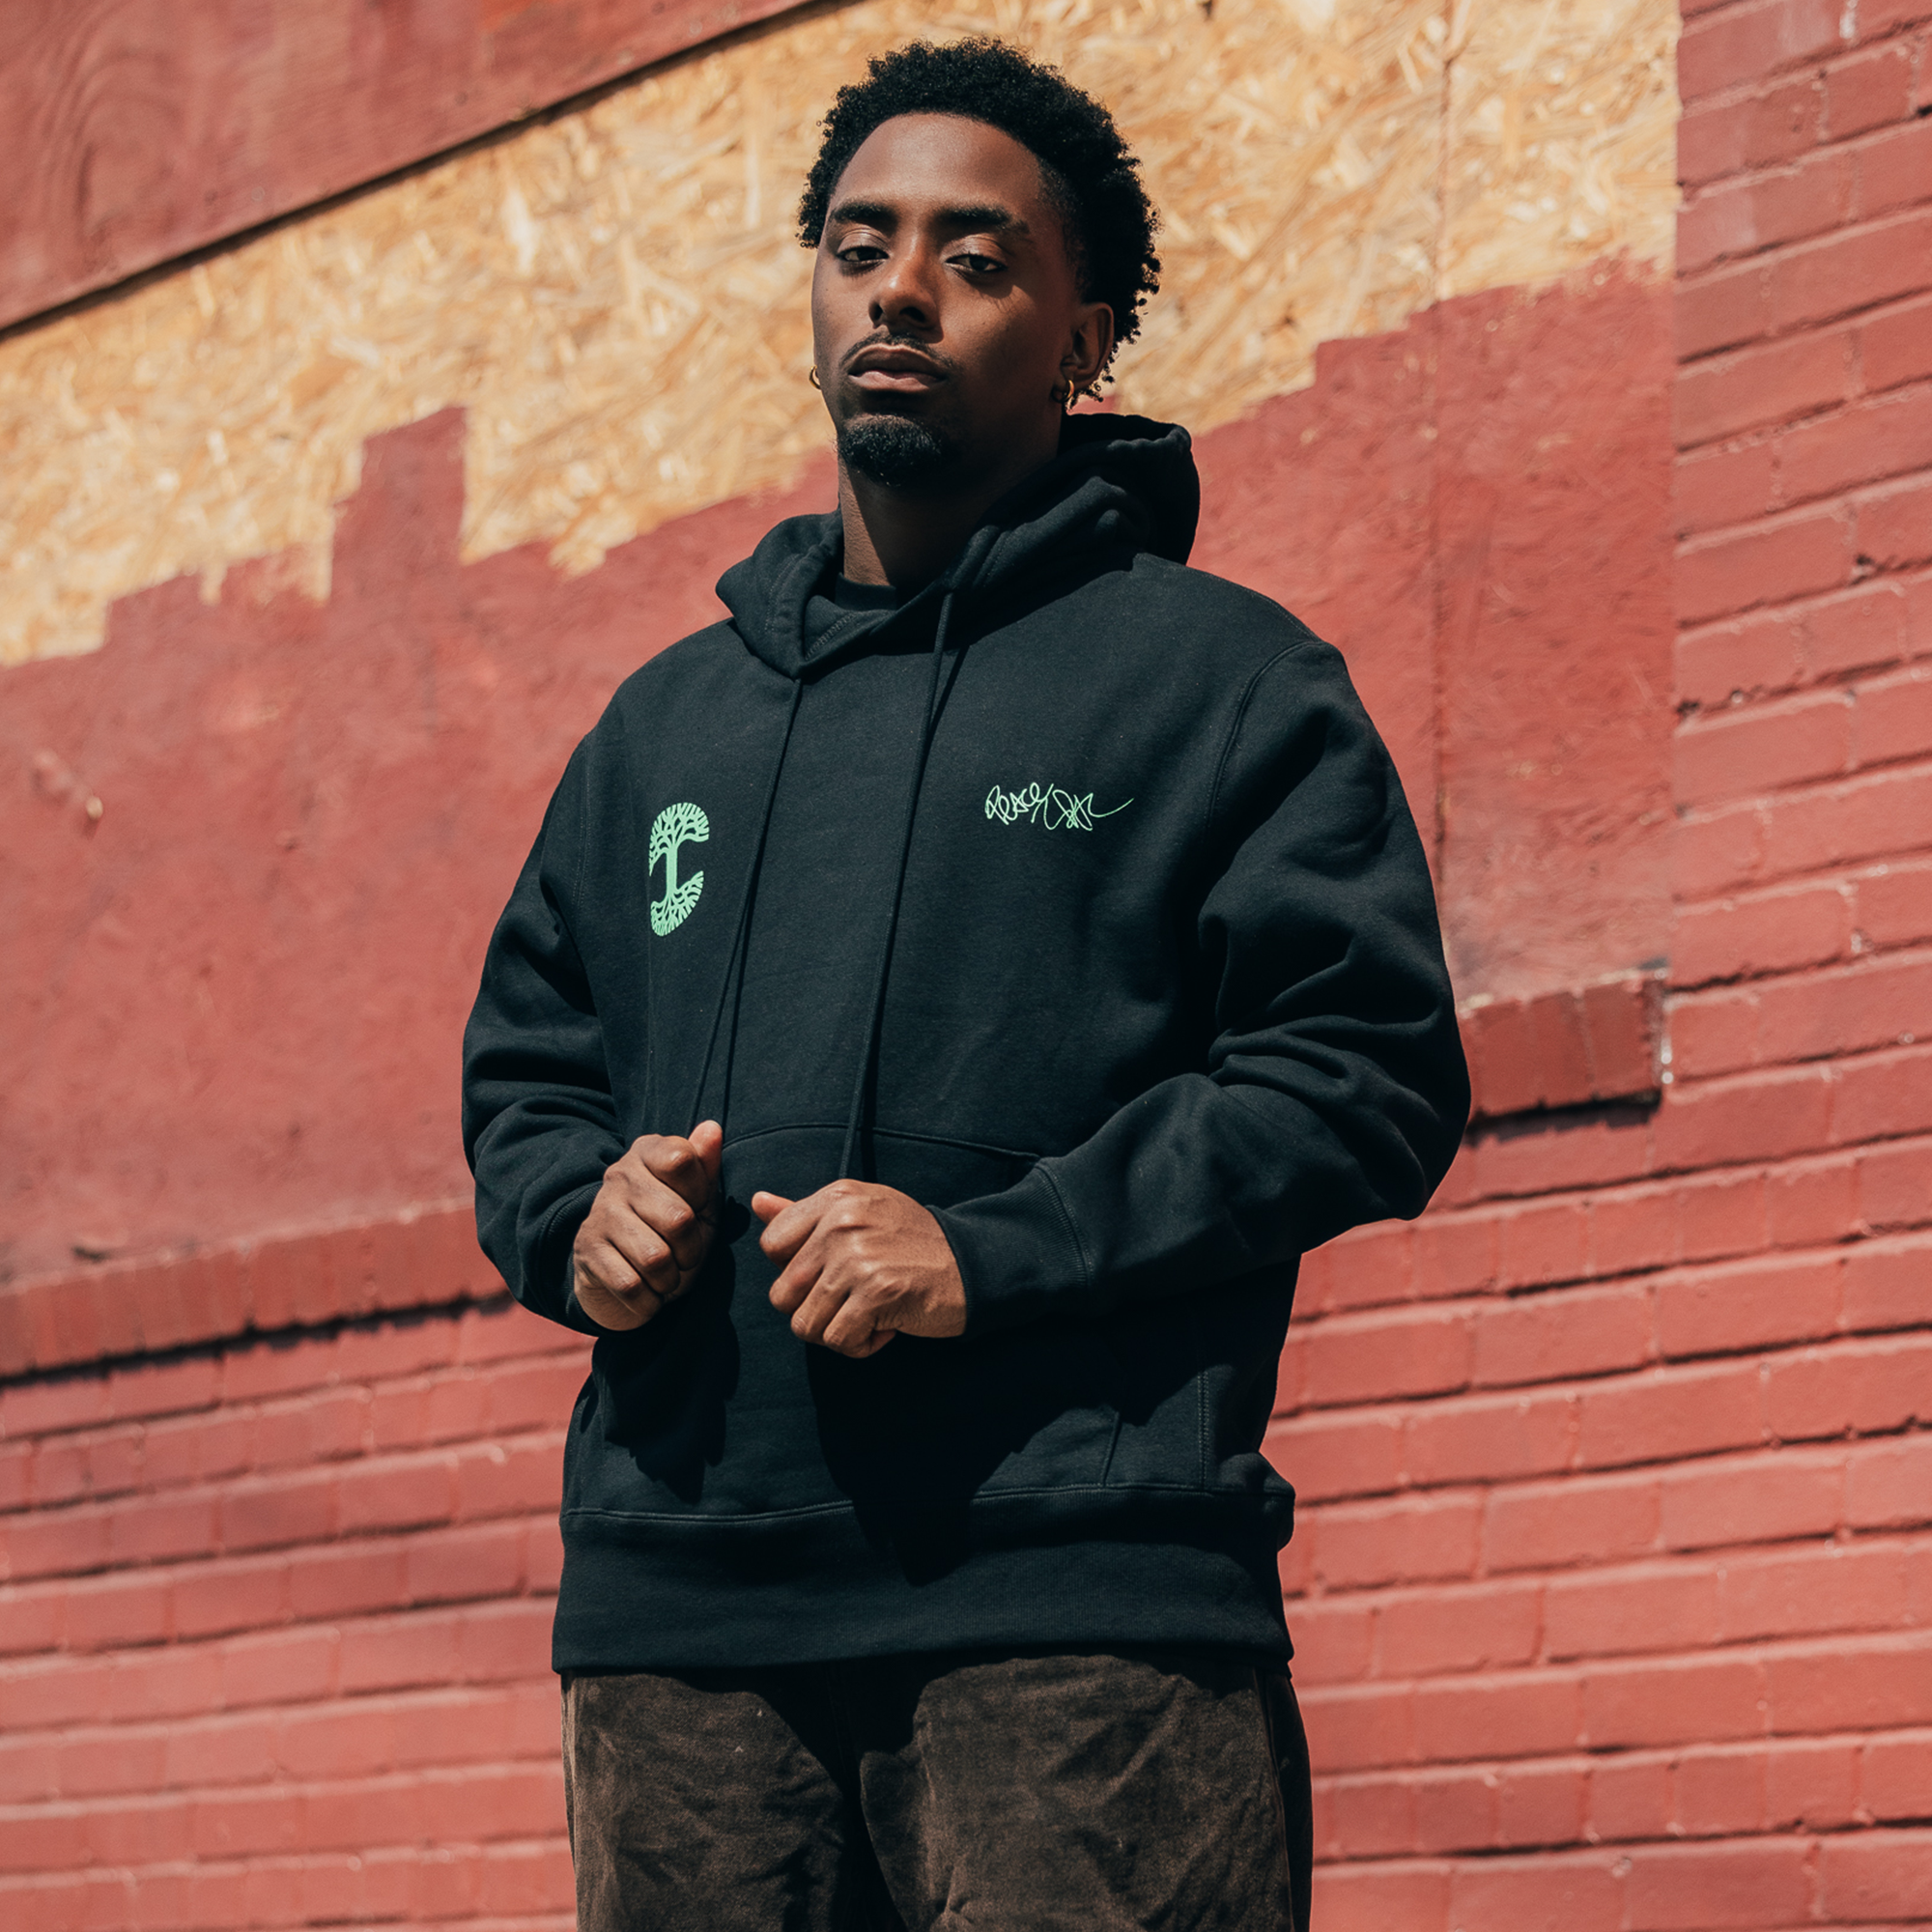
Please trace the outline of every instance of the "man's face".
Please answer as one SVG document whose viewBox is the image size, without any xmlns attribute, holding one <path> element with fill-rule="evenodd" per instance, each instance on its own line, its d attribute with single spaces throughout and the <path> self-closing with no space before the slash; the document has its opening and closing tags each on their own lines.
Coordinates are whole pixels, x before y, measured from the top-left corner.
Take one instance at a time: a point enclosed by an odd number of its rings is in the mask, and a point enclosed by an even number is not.
<svg viewBox="0 0 1932 1932">
<path fill-rule="evenodd" d="M 1111 314 L 1101 305 L 1082 303 L 1060 214 L 1048 197 L 1037 160 L 1020 142 L 987 125 L 949 115 L 917 114 L 888 120 L 858 148 L 836 185 L 815 263 L 812 298 L 815 361 L 847 469 L 901 488 L 957 489 L 1011 464 L 1016 452 L 1051 455 L 1057 434 L 1056 385 L 1092 380 L 1111 339 Z"/>
</svg>

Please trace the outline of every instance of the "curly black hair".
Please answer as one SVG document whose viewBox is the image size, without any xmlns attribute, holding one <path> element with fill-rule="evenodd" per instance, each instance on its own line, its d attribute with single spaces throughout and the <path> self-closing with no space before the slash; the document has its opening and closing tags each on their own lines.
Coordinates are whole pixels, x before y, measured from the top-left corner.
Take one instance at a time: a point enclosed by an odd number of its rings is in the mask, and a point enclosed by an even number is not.
<svg viewBox="0 0 1932 1932">
<path fill-rule="evenodd" d="M 835 185 L 860 145 L 885 122 L 905 114 L 951 114 L 983 123 L 1010 135 L 1037 157 L 1048 195 L 1062 215 L 1082 300 L 1105 303 L 1113 312 L 1116 349 L 1139 333 L 1142 304 L 1157 291 L 1160 264 L 1152 243 L 1158 220 L 1140 181 L 1139 166 L 1105 106 L 1068 82 L 1061 72 L 992 38 L 978 37 L 944 44 L 915 42 L 871 59 L 866 79 L 840 89 L 824 121 L 820 150 L 807 180 L 798 213 L 800 242 L 810 248 L 819 245 Z"/>
</svg>

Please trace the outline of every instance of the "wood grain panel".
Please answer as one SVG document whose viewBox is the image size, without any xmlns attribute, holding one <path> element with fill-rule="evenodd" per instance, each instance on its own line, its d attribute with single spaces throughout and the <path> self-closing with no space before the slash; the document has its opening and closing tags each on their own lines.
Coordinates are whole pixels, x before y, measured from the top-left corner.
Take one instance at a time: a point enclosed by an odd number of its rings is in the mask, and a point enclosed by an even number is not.
<svg viewBox="0 0 1932 1932">
<path fill-rule="evenodd" d="M 0 10 L 0 118 L 32 159 L 0 201 L 0 326 L 16 322 L 185 253 L 368 182 L 587 89 L 797 4 L 797 0 L 63 0 L 60 6 L 17 0 Z"/>
</svg>

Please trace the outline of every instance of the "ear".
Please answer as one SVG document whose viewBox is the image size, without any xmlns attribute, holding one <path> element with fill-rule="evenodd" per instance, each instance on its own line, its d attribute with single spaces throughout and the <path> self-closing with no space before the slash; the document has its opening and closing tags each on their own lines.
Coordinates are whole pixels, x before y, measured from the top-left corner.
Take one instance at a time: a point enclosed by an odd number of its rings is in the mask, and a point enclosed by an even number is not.
<svg viewBox="0 0 1932 1932">
<path fill-rule="evenodd" d="M 1113 310 L 1105 303 L 1087 303 L 1076 309 L 1060 364 L 1060 375 L 1070 384 L 1075 395 L 1089 387 L 1105 370 L 1115 340 Z"/>
</svg>

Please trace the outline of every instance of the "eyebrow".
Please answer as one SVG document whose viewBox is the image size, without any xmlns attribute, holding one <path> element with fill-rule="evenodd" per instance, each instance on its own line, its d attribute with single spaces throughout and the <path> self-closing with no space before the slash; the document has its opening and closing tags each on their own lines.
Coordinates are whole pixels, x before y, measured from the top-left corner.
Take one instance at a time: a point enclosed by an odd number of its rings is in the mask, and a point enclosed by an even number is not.
<svg viewBox="0 0 1932 1932">
<path fill-rule="evenodd" d="M 996 230 L 1022 236 L 1031 235 L 1030 225 L 1009 209 L 998 204 L 957 206 L 938 211 L 938 224 L 956 231 Z M 838 222 L 863 223 L 888 229 L 897 226 L 901 212 L 888 203 L 854 198 L 840 203 L 830 212 L 829 219 Z"/>
</svg>

